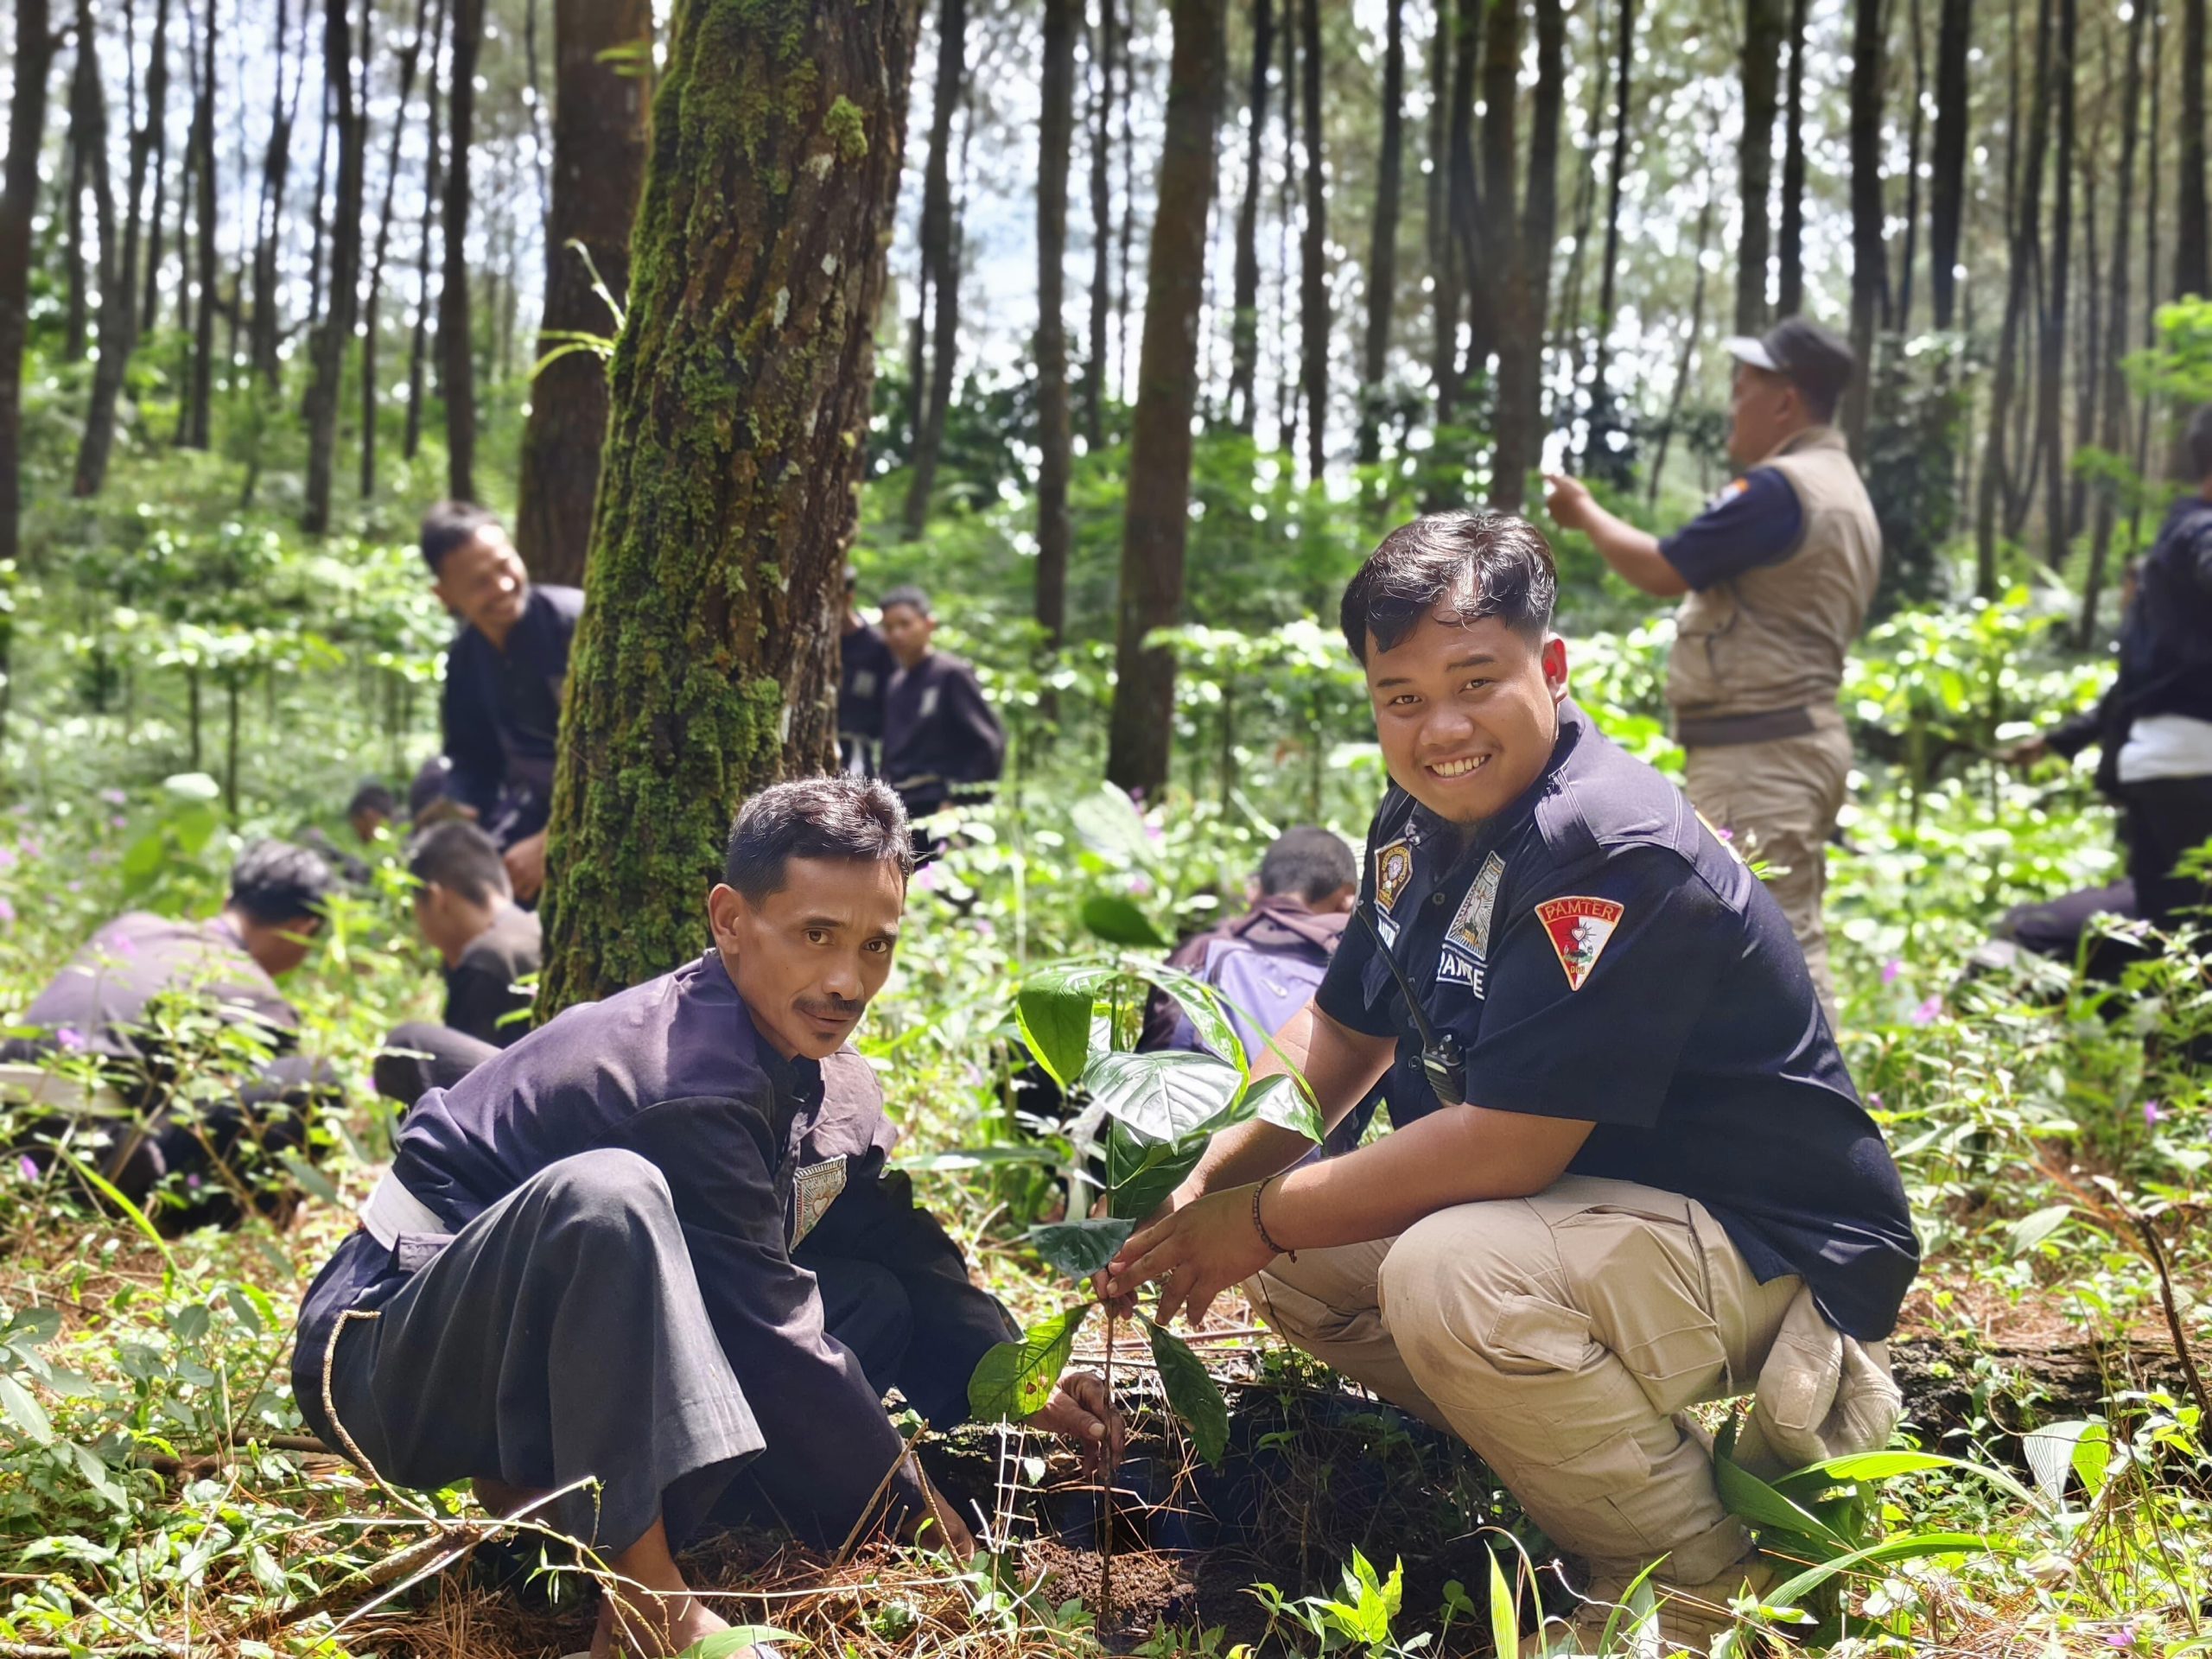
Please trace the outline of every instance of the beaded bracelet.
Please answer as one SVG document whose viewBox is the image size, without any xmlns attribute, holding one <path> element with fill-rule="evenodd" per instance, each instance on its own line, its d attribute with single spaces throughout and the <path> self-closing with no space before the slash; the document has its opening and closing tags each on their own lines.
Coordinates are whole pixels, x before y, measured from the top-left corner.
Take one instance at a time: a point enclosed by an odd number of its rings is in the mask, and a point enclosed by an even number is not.
<svg viewBox="0 0 2212 1659">
<path fill-rule="evenodd" d="M 1271 1250 L 1294 1262 L 1297 1260 L 1295 1251 L 1284 1249 L 1271 1237 L 1264 1224 L 1262 1214 L 1262 1197 L 1268 1181 L 1277 1178 L 1271 1176 L 1255 1185 L 1253 1192 L 1251 1216 L 1254 1226 L 1263 1243 Z"/>
</svg>

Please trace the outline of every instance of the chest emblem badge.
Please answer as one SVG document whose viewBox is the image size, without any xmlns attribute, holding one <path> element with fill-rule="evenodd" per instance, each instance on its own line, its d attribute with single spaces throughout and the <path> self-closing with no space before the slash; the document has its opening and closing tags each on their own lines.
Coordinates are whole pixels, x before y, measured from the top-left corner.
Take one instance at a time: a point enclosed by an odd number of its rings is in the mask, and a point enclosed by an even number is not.
<svg viewBox="0 0 2212 1659">
<path fill-rule="evenodd" d="M 796 1172 L 794 1214 L 791 1248 L 795 1250 L 818 1223 L 845 1187 L 847 1179 L 847 1160 L 840 1157 L 802 1167 Z"/>
<path fill-rule="evenodd" d="M 939 700 L 939 687 L 932 685 L 925 689 L 920 698 L 918 711 L 918 719 L 926 721 L 932 717 L 937 710 Z"/>
<path fill-rule="evenodd" d="M 1578 990 L 1588 977 L 1624 912 L 1618 902 L 1592 897 L 1575 896 L 1554 899 L 1537 905 L 1535 913 L 1554 949 L 1572 990 Z"/>
<path fill-rule="evenodd" d="M 1413 849 L 1408 840 L 1402 838 L 1378 850 L 1376 861 L 1376 900 L 1383 912 L 1389 912 L 1410 881 L 1413 870 Z"/>
<path fill-rule="evenodd" d="M 1477 959 L 1486 959 L 1489 953 L 1491 930 L 1495 906 L 1504 870 L 1502 856 L 1494 852 L 1489 855 L 1478 871 L 1454 919 L 1447 940 L 1471 952 Z"/>
</svg>

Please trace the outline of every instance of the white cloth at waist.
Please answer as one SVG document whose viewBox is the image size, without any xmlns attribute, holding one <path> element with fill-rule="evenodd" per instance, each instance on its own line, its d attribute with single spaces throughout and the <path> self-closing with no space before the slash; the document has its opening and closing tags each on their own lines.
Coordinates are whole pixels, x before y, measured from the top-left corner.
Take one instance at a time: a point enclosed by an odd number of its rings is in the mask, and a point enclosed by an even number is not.
<svg viewBox="0 0 2212 1659">
<path fill-rule="evenodd" d="M 401 1235 L 436 1237 L 447 1236 L 448 1230 L 440 1218 L 407 1188 L 394 1173 L 387 1171 L 359 1212 L 359 1224 L 387 1249 L 394 1249 Z"/>
<path fill-rule="evenodd" d="M 2212 776 L 2212 722 L 2182 715 L 2166 714 L 2133 719 L 2116 760 L 2117 777 L 2122 784 Z"/>
</svg>

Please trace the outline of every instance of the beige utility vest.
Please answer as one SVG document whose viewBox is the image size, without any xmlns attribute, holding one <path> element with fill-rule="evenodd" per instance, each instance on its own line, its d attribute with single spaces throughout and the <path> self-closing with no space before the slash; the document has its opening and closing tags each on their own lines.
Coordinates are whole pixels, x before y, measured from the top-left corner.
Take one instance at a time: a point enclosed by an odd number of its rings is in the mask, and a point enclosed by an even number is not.
<svg viewBox="0 0 2212 1659">
<path fill-rule="evenodd" d="M 1789 556 L 1688 596 L 1677 614 L 1677 635 L 1669 660 L 1669 701 L 1678 715 L 1705 719 L 1834 706 L 1849 645 L 1858 634 L 1878 584 L 1882 550 L 1880 530 L 1872 505 L 1840 432 L 1826 425 L 1801 432 L 1758 464 L 1781 472 L 1796 495 L 1805 519 L 1799 541 Z"/>
</svg>

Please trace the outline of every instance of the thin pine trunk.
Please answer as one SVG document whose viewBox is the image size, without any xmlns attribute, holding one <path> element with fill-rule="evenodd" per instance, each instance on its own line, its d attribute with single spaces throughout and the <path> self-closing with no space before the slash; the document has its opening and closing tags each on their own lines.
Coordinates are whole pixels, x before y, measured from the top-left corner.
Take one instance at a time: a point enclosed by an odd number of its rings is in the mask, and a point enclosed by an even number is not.
<svg viewBox="0 0 2212 1659">
<path fill-rule="evenodd" d="M 918 537 L 926 524 L 952 389 L 957 347 L 959 283 L 951 187 L 952 127 L 966 85 L 967 0 L 944 0 L 938 32 L 938 60 L 929 157 L 925 168 L 920 238 L 923 279 L 918 289 L 912 396 L 918 400 L 912 461 L 902 518 L 906 537 Z M 928 334 L 927 378 L 923 379 L 921 341 Z"/>
<path fill-rule="evenodd" d="M 1971 115 L 1967 72 L 1973 21 L 1972 0 L 1941 0 L 1929 228 L 1930 287 L 1935 327 L 1949 331 L 1956 316 L 1957 269 L 1965 198 L 1965 171 Z"/>
<path fill-rule="evenodd" d="M 1682 342 L 1665 416 L 1660 425 L 1658 443 L 1648 480 L 1647 505 L 1655 508 L 1674 429 L 1679 419 L 1695 363 L 1696 352 L 1703 329 L 1707 275 L 1703 258 L 1710 245 L 1717 198 L 1709 181 L 1699 218 L 1691 314 Z"/>
<path fill-rule="evenodd" d="M 2127 439 L 2127 389 L 2122 363 L 2131 296 L 2129 238 L 2143 92 L 2143 48 L 2148 4 L 2135 5 L 2128 22 L 2126 67 L 2120 100 L 2120 134 L 2105 327 L 2101 444 L 2115 461 L 2123 454 Z M 2077 649 L 2088 651 L 2093 642 L 2120 502 L 2109 477 L 2097 486 L 2091 553 L 2075 639 Z"/>
<path fill-rule="evenodd" d="M 1884 186 L 1881 159 L 1885 22 L 1884 0 L 1854 0 L 1854 34 L 1849 98 L 1851 237 L 1852 254 L 1850 342 L 1859 366 L 1845 400 L 1843 425 L 1854 448 L 1861 448 L 1870 402 L 1877 330 L 1886 308 L 1887 261 L 1883 233 L 1885 226 Z"/>
<path fill-rule="evenodd" d="M 2205 86 L 2208 53 L 2207 0 L 2182 0 L 2181 64 L 2178 111 L 2179 139 L 2177 157 L 2176 244 L 2171 294 L 2177 298 L 2192 295 L 2212 298 L 2212 250 L 2208 250 L 2206 101 Z"/>
<path fill-rule="evenodd" d="M 1497 435 L 1490 501 L 1499 512 L 1519 512 L 1523 505 L 1528 478 L 1541 459 L 1542 442 L 1541 378 L 1556 217 L 1559 136 L 1564 95 L 1564 16 L 1559 0 L 1535 0 L 1537 79 L 1533 95 L 1526 181 L 1520 215 L 1513 231 L 1505 329 L 1499 341 Z M 1493 205 L 1510 215 L 1513 195 L 1510 180 L 1501 201 Z"/>
<path fill-rule="evenodd" d="M 1784 152 L 1778 238 L 1779 281 L 1777 315 L 1787 317 L 1801 314 L 1804 304 L 1803 238 L 1807 159 L 1803 128 L 1803 103 L 1808 0 L 1792 0 L 1789 29 L 1789 63 L 1786 85 Z"/>
<path fill-rule="evenodd" d="M 358 100 L 349 14 L 353 0 L 327 0 L 323 53 L 326 80 L 336 130 L 338 161 L 331 252 L 329 296 L 324 316 L 310 343 L 312 377 L 306 405 L 308 451 L 302 525 L 309 533 L 322 533 L 330 528 L 337 451 L 338 423 L 346 351 L 354 336 L 359 306 L 365 165 L 366 112 Z"/>
<path fill-rule="evenodd" d="M 1382 126 L 1369 263 L 1366 329 L 1363 344 L 1362 406 L 1356 454 L 1361 465 L 1372 465 L 1380 460 L 1380 424 L 1397 282 L 1397 242 L 1401 207 L 1403 140 L 1402 105 L 1404 86 L 1403 0 L 1388 0 L 1382 112 Z"/>
<path fill-rule="evenodd" d="M 1450 220 L 1452 41 L 1449 0 L 1435 0 L 1430 48 L 1430 106 L 1427 135 L 1429 169 L 1425 183 L 1426 232 L 1431 285 L 1430 374 L 1439 425 L 1448 420 L 1457 371 L 1458 314 L 1455 239 Z"/>
<path fill-rule="evenodd" d="M 151 188 L 145 207 L 146 227 L 143 298 L 137 313 L 138 334 L 153 329 L 156 318 L 162 243 L 162 219 L 167 188 L 167 99 L 169 79 L 168 34 L 171 0 L 157 0 L 155 30 L 148 68 L 146 126 L 151 146 Z"/>
<path fill-rule="evenodd" d="M 439 334 L 448 449 L 448 493 L 454 499 L 473 500 L 476 496 L 474 467 L 476 434 L 475 370 L 466 240 L 472 203 L 470 178 L 477 61 L 483 32 L 484 0 L 454 0 L 451 67 L 448 78 L 450 102 L 449 153 L 444 178 L 443 260 Z"/>
<path fill-rule="evenodd" d="M 1068 500 L 1072 464 L 1072 430 L 1065 310 L 1068 202 L 1074 118 L 1075 40 L 1079 0 L 1044 0 L 1040 99 L 1038 226 L 1039 309 L 1036 339 L 1039 449 L 1035 613 L 1047 651 L 1058 650 L 1065 632 L 1069 564 L 1072 534 Z"/>
<path fill-rule="evenodd" d="M 2074 79 L 2076 35 L 2076 0 L 2056 0 L 2057 36 L 2049 78 L 2043 84 L 2056 102 L 2057 126 L 2052 167 L 2054 195 L 2044 328 L 2040 336 L 2035 442 L 2042 459 L 2047 562 L 2054 570 L 2063 566 L 2069 544 L 2063 405 L 2072 260 L 2072 186 L 2075 159 L 2075 102 Z"/>
<path fill-rule="evenodd" d="M 1216 183 L 1214 146 L 1224 56 L 1224 0 L 1171 0 L 1174 48 L 1168 80 L 1164 144 L 1149 258 L 1143 345 L 1134 416 L 1116 634 L 1116 687 L 1111 717 L 1108 777 L 1122 788 L 1157 798 L 1167 782 L 1174 710 L 1175 662 L 1172 650 L 1146 643 L 1154 631 L 1181 620 L 1192 447 L 1192 422 L 1198 395 L 1197 324 L 1204 297 L 1207 227 Z"/>
<path fill-rule="evenodd" d="M 22 366 L 26 339 L 33 223 L 40 193 L 39 157 L 44 137 L 48 86 L 55 47 L 48 0 L 16 0 L 15 56 L 3 192 L 0 192 L 0 571 L 11 568 L 20 558 Z M 9 611 L 0 608 L 0 699 L 4 699 L 10 657 Z M 0 700 L 0 720 L 4 720 L 6 702 Z"/>
<path fill-rule="evenodd" d="M 1256 424 L 1256 382 L 1259 346 L 1259 266 L 1257 237 L 1260 198 L 1264 184 L 1264 143 L 1269 70 L 1274 48 L 1274 14 L 1272 0 L 1254 0 L 1254 35 L 1249 88 L 1244 186 L 1236 226 L 1232 330 L 1232 362 L 1230 392 L 1232 421 L 1237 429 L 1249 435 Z M 1403 0 L 1390 0 L 1394 21 Z M 1386 124 L 1395 119 L 1395 111 L 1386 111 Z"/>
<path fill-rule="evenodd" d="M 1900 275 L 1894 310 L 1887 326 L 1902 336 L 1910 333 L 1920 211 L 1920 178 L 1923 146 L 1926 68 L 1922 0 L 1910 0 L 1909 13 L 1912 73 L 1911 101 L 1908 125 L 1906 199 Z"/>
<path fill-rule="evenodd" d="M 1744 116 L 1738 170 L 1742 231 L 1738 263 L 1734 328 L 1739 335 L 1762 333 L 1770 320 L 1766 293 L 1772 171 L 1772 148 L 1780 51 L 1785 21 L 1781 0 L 1745 0 L 1744 41 L 1741 66 Z"/>
<path fill-rule="evenodd" d="M 412 35 L 399 55 L 397 95 L 387 154 L 387 162 L 363 305 L 359 474 L 359 488 L 364 504 L 374 499 L 378 483 L 378 426 L 381 401 L 378 371 L 383 287 L 406 118 L 429 29 L 428 0 L 416 0 Z"/>
<path fill-rule="evenodd" d="M 1085 364 L 1082 379 L 1083 427 L 1090 449 L 1094 452 L 1103 447 L 1109 318 L 1112 308 L 1111 117 L 1113 112 L 1116 15 L 1115 0 L 1100 0 L 1100 16 L 1091 36 L 1092 118 L 1089 133 L 1089 175 L 1092 263 L 1089 289 Z"/>
<path fill-rule="evenodd" d="M 1620 213 L 1630 149 L 1630 104 L 1635 32 L 1635 0 L 1620 0 L 1615 82 L 1615 122 L 1609 175 L 1605 232 L 1601 269 L 1599 306 L 1591 386 L 1591 440 L 1594 451 L 1614 425 L 1613 402 L 1609 385 L 1611 338 L 1616 314 L 1620 234 Z"/>
<path fill-rule="evenodd" d="M 197 265 L 190 375 L 178 447 L 205 449 L 210 447 L 214 362 L 214 327 L 218 300 L 216 137 L 215 133 L 216 71 L 216 0 L 210 0 L 200 41 L 201 53 L 193 127 L 194 143 L 194 224 Z"/>
<path fill-rule="evenodd" d="M 418 230 L 414 315 L 410 333 L 407 406 L 403 442 L 403 457 L 410 461 L 416 458 L 423 424 L 430 343 L 432 250 L 442 188 L 441 112 L 444 105 L 441 92 L 440 65 L 446 41 L 447 0 L 435 0 L 435 13 L 430 33 L 430 60 L 425 73 L 426 143 L 422 215 Z"/>
<path fill-rule="evenodd" d="M 288 27 L 286 0 L 278 0 L 269 135 L 265 146 L 252 259 L 252 318 L 249 340 L 251 366 L 274 391 L 280 382 L 279 334 L 276 298 L 279 242 L 285 227 L 285 197 L 292 143 L 292 130 L 307 55 L 308 10 L 303 3 L 300 59 L 288 94 L 285 62 Z M 315 236 L 321 234 L 319 213 Z"/>
<path fill-rule="evenodd" d="M 130 125 L 120 258 L 109 280 L 102 283 L 99 322 L 99 352 L 73 478 L 73 493 L 79 498 L 95 496 L 104 486 L 112 452 L 120 394 L 139 334 L 138 275 L 144 228 L 143 209 L 151 137 L 149 124 Z M 156 21 L 153 74 L 166 74 L 162 66 L 168 0 L 161 0 Z M 132 14 L 126 9 L 126 57 L 135 49 Z M 125 106 L 125 123 L 135 122 L 137 112 Z M 149 109 L 153 105 L 153 81 L 149 76 Z"/>
<path fill-rule="evenodd" d="M 1332 303 L 1326 269 L 1327 190 L 1323 134 L 1320 0 L 1301 0 L 1300 16 L 1305 196 L 1305 213 L 1301 237 L 1300 346 L 1305 398 L 1305 437 L 1309 479 L 1319 481 L 1325 473 Z"/>
</svg>

